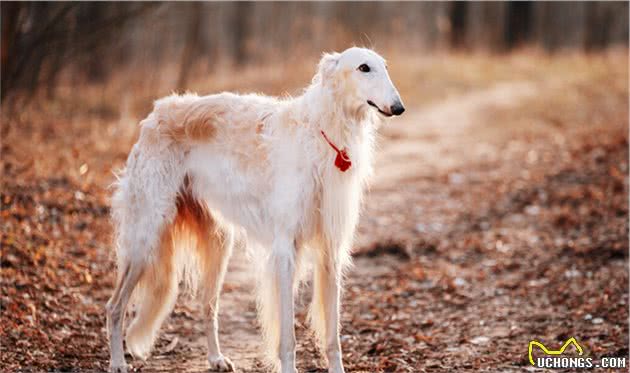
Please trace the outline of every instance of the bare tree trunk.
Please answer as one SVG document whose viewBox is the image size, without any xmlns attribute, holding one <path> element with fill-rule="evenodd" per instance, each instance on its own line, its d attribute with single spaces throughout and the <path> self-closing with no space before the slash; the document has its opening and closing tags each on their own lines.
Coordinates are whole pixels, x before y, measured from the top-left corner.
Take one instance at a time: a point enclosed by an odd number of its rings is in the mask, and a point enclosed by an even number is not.
<svg viewBox="0 0 630 373">
<path fill-rule="evenodd" d="M 464 47 L 465 41 L 466 24 L 468 13 L 468 3 L 466 2 L 457 1 L 450 4 L 450 9 L 449 14 L 451 28 L 450 26 L 451 47 L 458 48 Z"/>
<path fill-rule="evenodd" d="M 1 51 L 1 90 L 0 95 L 4 98 L 7 91 L 10 87 L 12 74 L 12 60 L 16 58 L 14 49 L 17 30 L 19 25 L 18 20 L 22 4 L 14 2 L 8 2 L 0 3 L 0 10 L 2 26 L 1 31 L 1 38 L 2 42 Z"/>
<path fill-rule="evenodd" d="M 183 51 L 180 67 L 180 71 L 177 86 L 178 90 L 182 90 L 185 89 L 191 71 L 193 67 L 193 63 L 199 47 L 201 25 L 202 9 L 203 4 L 199 2 L 195 2 L 190 4 L 189 5 L 188 24 L 189 26 L 186 35 L 186 39 Z"/>
<path fill-rule="evenodd" d="M 251 11 L 253 7 L 253 3 L 246 1 L 240 1 L 235 3 L 235 12 L 233 16 L 233 23 L 232 21 L 234 38 L 233 51 L 233 57 L 235 65 L 243 65 L 248 59 L 248 46 L 247 44 L 249 35 L 249 31 L 251 23 Z"/>
<path fill-rule="evenodd" d="M 467 5 L 466 35 L 465 38 L 467 47 L 478 50 L 480 49 L 496 51 L 503 50 L 505 46 L 504 33 L 505 33 L 506 3 L 498 2 L 472 2 Z"/>
<path fill-rule="evenodd" d="M 508 8 L 507 13 L 507 24 L 505 28 L 505 42 L 507 48 L 515 48 L 531 41 L 532 33 L 532 10 L 533 6 L 531 1 L 518 1 L 516 2 L 510 2 L 507 4 Z"/>
</svg>

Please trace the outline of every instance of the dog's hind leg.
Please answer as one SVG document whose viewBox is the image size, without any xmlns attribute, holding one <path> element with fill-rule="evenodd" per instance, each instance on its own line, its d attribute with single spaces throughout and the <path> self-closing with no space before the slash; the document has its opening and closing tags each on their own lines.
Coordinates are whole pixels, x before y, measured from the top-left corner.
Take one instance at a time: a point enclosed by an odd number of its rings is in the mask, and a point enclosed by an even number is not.
<svg viewBox="0 0 630 373">
<path fill-rule="evenodd" d="M 198 248 L 201 265 L 201 280 L 199 292 L 199 296 L 204 308 L 204 313 L 207 325 L 208 359 L 210 370 L 217 371 L 234 371 L 234 367 L 231 361 L 221 353 L 218 337 L 218 322 L 219 300 L 221 289 L 234 243 L 234 233 L 232 227 L 215 229 L 211 222 L 207 226 L 205 237 L 199 237 Z"/>
<path fill-rule="evenodd" d="M 137 308 L 135 317 L 127 329 L 126 336 L 127 348 L 134 357 L 145 360 L 149 355 L 158 330 L 172 309 L 177 297 L 178 281 L 174 260 L 174 251 L 172 230 L 167 228 L 164 232 L 160 241 L 159 249 L 147 265 L 134 295 L 134 300 Z"/>
<path fill-rule="evenodd" d="M 125 311 L 133 291 L 141 277 L 144 270 L 144 264 L 132 261 L 127 261 L 122 268 L 114 294 L 107 304 L 107 328 L 110 345 L 110 371 L 123 373 L 127 371 L 126 363 L 124 358 L 123 339 L 123 324 Z"/>
</svg>

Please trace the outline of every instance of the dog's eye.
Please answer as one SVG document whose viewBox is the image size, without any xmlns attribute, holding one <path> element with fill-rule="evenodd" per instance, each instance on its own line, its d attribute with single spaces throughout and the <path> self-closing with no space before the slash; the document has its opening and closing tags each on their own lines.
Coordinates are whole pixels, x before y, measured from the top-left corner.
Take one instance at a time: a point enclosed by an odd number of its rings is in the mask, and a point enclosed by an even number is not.
<svg viewBox="0 0 630 373">
<path fill-rule="evenodd" d="M 363 64 L 358 67 L 358 70 L 365 73 L 370 72 L 370 68 L 367 64 Z"/>
</svg>

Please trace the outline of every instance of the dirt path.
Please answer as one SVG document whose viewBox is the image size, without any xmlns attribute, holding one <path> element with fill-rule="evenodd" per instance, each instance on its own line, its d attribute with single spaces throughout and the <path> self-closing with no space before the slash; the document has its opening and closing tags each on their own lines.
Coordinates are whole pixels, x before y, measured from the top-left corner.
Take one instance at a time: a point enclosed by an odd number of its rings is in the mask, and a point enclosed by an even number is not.
<svg viewBox="0 0 630 373">
<path fill-rule="evenodd" d="M 500 109 L 508 110 L 517 105 L 523 100 L 533 97 L 536 93 L 536 86 L 530 82 L 517 81 L 499 83 L 486 89 L 478 90 L 444 100 L 423 109 L 411 109 L 402 118 L 392 121 L 381 130 L 381 135 L 385 138 L 381 141 L 376 160 L 375 177 L 371 187 L 375 190 L 383 189 L 398 184 L 403 179 L 408 179 L 423 175 L 432 174 L 471 162 L 476 155 L 471 155 L 469 145 L 475 144 L 479 137 L 474 134 L 483 128 L 489 111 Z"/>
</svg>

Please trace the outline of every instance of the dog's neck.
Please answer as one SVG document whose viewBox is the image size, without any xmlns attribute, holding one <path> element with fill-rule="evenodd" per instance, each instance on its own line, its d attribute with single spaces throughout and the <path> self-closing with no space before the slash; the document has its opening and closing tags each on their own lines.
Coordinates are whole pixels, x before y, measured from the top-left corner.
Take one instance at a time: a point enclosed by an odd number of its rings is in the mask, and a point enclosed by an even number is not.
<svg viewBox="0 0 630 373">
<path fill-rule="evenodd" d="M 329 87 L 324 86 L 320 81 L 309 87 L 299 99 L 303 120 L 313 133 L 319 135 L 319 131 L 324 131 L 331 140 L 341 147 L 348 146 L 363 142 L 365 136 L 373 132 L 378 125 L 379 118 L 370 111 L 363 107 L 349 107 L 340 96 L 340 93 Z"/>
<path fill-rule="evenodd" d="M 352 109 L 344 106 L 344 102 L 336 93 L 316 82 L 308 88 L 301 97 L 296 98 L 292 104 L 292 111 L 297 114 L 296 119 L 303 124 L 305 129 L 319 148 L 322 156 L 331 158 L 328 164 L 335 174 L 340 171 L 334 162 L 337 154 L 322 135 L 322 130 L 328 139 L 340 150 L 346 150 L 352 165 L 347 172 L 341 171 L 345 175 L 355 175 L 363 180 L 371 174 L 372 166 L 372 151 L 376 129 L 379 124 L 380 120 L 373 111 L 365 107 Z"/>
</svg>

